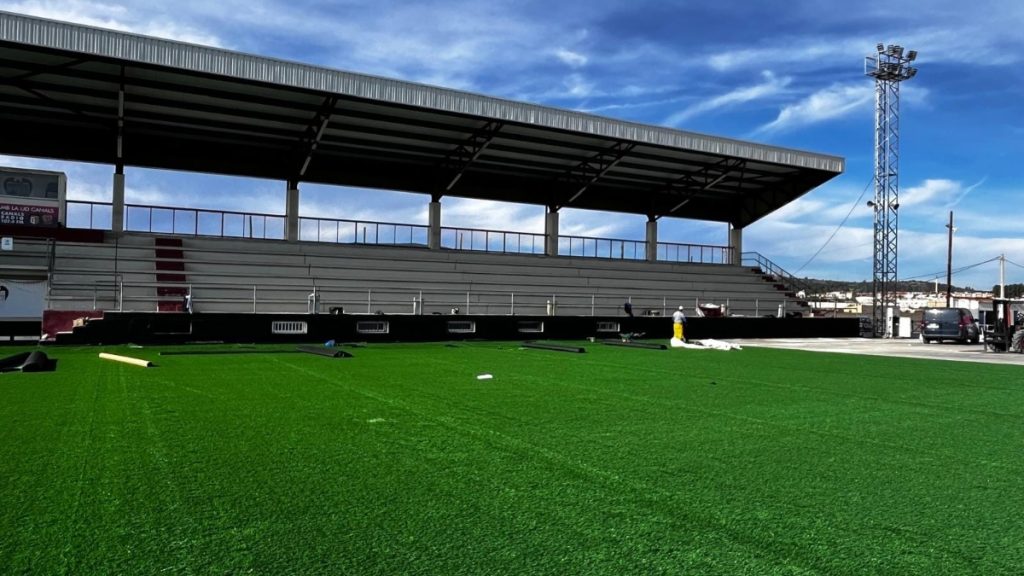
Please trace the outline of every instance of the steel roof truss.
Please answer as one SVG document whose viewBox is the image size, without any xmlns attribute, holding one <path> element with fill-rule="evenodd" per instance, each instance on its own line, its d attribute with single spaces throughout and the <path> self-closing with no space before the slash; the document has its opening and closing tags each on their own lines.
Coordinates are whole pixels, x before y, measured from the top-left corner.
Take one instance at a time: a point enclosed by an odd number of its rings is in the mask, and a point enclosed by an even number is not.
<svg viewBox="0 0 1024 576">
<path fill-rule="evenodd" d="M 442 168 L 448 171 L 454 172 L 454 174 L 444 187 L 445 192 L 451 191 L 453 187 L 457 184 L 471 164 L 477 160 L 484 151 L 493 141 L 497 133 L 503 128 L 503 123 L 495 121 L 490 121 L 474 133 L 464 142 L 451 151 L 441 162 Z"/>
<path fill-rule="evenodd" d="M 746 160 L 725 158 L 713 165 L 706 166 L 695 174 L 685 174 L 674 181 L 668 183 L 661 192 L 674 193 L 680 185 L 687 184 L 687 189 L 681 201 L 665 213 L 654 217 L 658 219 L 664 216 L 673 214 L 691 201 L 694 197 L 703 192 L 714 191 L 726 192 L 715 189 L 730 173 L 738 168 L 741 172 L 741 183 L 746 164 Z"/>
<path fill-rule="evenodd" d="M 609 148 L 600 152 L 594 156 L 584 160 L 564 174 L 562 178 L 574 185 L 575 189 L 569 198 L 559 208 L 571 204 L 622 160 L 638 144 L 623 142 L 618 142 Z"/>
<path fill-rule="evenodd" d="M 297 182 L 304 176 L 330 122 L 332 114 L 337 103 L 337 97 L 332 96 L 325 99 L 321 107 L 308 124 L 303 137 L 299 144 L 300 148 L 299 156 L 302 160 L 295 179 Z"/>
</svg>

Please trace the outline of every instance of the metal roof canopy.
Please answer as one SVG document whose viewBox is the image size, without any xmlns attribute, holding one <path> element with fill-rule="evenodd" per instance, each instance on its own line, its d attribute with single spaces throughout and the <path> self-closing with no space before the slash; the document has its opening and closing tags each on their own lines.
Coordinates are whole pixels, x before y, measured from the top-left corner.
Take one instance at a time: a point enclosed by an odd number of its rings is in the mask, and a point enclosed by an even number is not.
<svg viewBox="0 0 1024 576">
<path fill-rule="evenodd" d="M 356 74 L 184 43 L 0 12 L 0 118 L 3 124 L 0 153 L 102 163 L 386 189 L 544 205 L 727 222 L 743 228 L 842 172 L 841 158 L 685 132 L 395 80 Z"/>
</svg>

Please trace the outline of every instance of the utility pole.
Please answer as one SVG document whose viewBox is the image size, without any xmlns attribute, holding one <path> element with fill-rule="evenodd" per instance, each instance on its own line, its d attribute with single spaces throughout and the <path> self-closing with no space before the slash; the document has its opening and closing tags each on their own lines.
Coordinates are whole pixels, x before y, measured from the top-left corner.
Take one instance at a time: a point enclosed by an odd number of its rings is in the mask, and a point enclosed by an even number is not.
<svg viewBox="0 0 1024 576">
<path fill-rule="evenodd" d="M 949 222 L 947 226 L 948 230 L 947 270 L 947 280 L 946 303 L 947 308 L 951 307 L 951 279 L 952 247 L 954 227 L 953 226 L 953 211 L 950 211 Z"/>
<path fill-rule="evenodd" d="M 999 295 L 999 299 L 1005 299 L 1005 254 L 1001 254 L 999 260 L 1000 258 L 1000 275 L 999 288 L 1000 286 Z"/>
<path fill-rule="evenodd" d="M 876 337 L 892 337 L 891 319 L 896 302 L 898 223 L 897 218 L 898 201 L 899 119 L 899 83 L 914 77 L 918 70 L 910 65 L 917 57 L 917 52 L 909 49 L 905 56 L 903 46 L 878 43 L 876 53 L 865 58 L 865 74 L 875 79 L 876 97 L 875 136 L 875 188 L 873 200 L 868 203 L 874 210 L 873 307 L 873 329 Z"/>
</svg>

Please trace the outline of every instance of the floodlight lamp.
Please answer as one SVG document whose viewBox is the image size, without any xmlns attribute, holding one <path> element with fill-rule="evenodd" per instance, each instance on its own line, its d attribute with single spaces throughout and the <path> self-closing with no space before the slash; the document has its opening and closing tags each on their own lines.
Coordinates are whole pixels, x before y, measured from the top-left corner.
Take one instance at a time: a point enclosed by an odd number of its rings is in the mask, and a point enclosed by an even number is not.
<svg viewBox="0 0 1024 576">
<path fill-rule="evenodd" d="M 876 47 L 878 53 L 881 53 L 885 51 L 885 48 L 884 44 L 880 43 L 878 43 Z"/>
<path fill-rule="evenodd" d="M 894 203 L 891 206 L 893 210 L 898 210 L 899 206 L 900 206 L 898 202 Z"/>
<path fill-rule="evenodd" d="M 876 205 L 872 200 L 868 200 L 866 203 L 867 206 L 870 207 L 874 208 Z"/>
<path fill-rule="evenodd" d="M 916 60 L 918 54 L 916 50 L 910 50 L 908 53 L 907 57 L 908 61 L 912 61 Z"/>
<path fill-rule="evenodd" d="M 918 69 L 914 68 L 910 67 L 911 68 L 907 68 L 907 77 L 908 79 L 913 78 L 916 74 Z"/>
<path fill-rule="evenodd" d="M 900 59 L 903 55 L 904 49 L 902 46 L 896 45 L 894 49 L 894 55 Z"/>
</svg>

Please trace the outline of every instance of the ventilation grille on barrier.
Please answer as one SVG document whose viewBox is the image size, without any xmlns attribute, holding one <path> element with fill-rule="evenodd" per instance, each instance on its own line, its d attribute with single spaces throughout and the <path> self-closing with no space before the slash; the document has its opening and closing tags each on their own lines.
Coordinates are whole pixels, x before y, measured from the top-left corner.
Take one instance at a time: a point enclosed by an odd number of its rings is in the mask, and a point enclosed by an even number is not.
<svg viewBox="0 0 1024 576">
<path fill-rule="evenodd" d="M 276 335 L 302 335 L 307 334 L 308 329 L 306 321 L 272 321 L 272 333 Z"/>
<path fill-rule="evenodd" d="M 523 333 L 544 333 L 544 321 L 520 321 L 518 324 L 518 332 Z"/>
<path fill-rule="evenodd" d="M 476 328 L 475 321 L 448 321 L 447 326 L 447 331 L 451 334 L 472 334 L 476 332 Z"/>
<path fill-rule="evenodd" d="M 610 333 L 620 333 L 620 324 L 617 322 L 610 322 L 607 321 L 603 322 L 597 322 L 597 332 Z"/>
<path fill-rule="evenodd" d="M 386 321 L 361 321 L 356 323 L 356 331 L 361 334 L 389 334 L 389 323 Z"/>
</svg>

